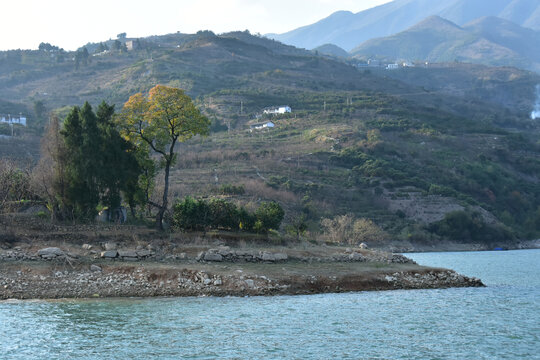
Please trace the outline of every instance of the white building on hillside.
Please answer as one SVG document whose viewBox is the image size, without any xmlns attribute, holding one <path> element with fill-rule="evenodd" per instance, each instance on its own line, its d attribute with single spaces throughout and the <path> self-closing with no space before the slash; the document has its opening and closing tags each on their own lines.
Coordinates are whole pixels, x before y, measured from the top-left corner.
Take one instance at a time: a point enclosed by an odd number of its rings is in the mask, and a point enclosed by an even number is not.
<svg viewBox="0 0 540 360">
<path fill-rule="evenodd" d="M 125 42 L 127 50 L 130 51 L 137 50 L 139 47 L 139 42 L 136 40 L 130 40 Z"/>
<path fill-rule="evenodd" d="M 291 107 L 286 105 L 281 106 L 269 107 L 263 110 L 263 113 L 266 114 L 278 114 L 291 113 Z"/>
<path fill-rule="evenodd" d="M 256 130 L 269 129 L 276 127 L 274 123 L 270 121 L 266 121 L 266 122 L 251 124 L 250 127 L 250 131 Z"/>
<path fill-rule="evenodd" d="M 18 116 L 4 115 L 0 115 L 0 123 L 13 124 L 18 124 L 26 127 L 27 125 L 27 121 L 26 117 L 22 116 L 23 115 Z"/>
</svg>

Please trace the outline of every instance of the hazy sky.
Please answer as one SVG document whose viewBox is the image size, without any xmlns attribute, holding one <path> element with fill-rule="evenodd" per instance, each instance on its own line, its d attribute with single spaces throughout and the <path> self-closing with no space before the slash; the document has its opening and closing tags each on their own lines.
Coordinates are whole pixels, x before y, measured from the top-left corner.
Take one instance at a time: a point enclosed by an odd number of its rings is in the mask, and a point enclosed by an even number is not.
<svg viewBox="0 0 540 360">
<path fill-rule="evenodd" d="M 13 49 L 37 49 L 40 42 L 48 42 L 71 51 L 89 42 L 96 42 L 116 38 L 117 33 L 126 32 L 129 37 L 141 37 L 176 32 L 193 33 L 199 30 L 211 30 L 217 33 L 235 30 L 249 30 L 253 33 L 282 33 L 304 25 L 313 23 L 338 10 L 347 10 L 356 12 L 392 1 L 390 0 L 144 0 L 85 0 L 1 0 L 0 9 L 2 15 L 2 25 L 0 29 L 0 50 Z"/>
</svg>

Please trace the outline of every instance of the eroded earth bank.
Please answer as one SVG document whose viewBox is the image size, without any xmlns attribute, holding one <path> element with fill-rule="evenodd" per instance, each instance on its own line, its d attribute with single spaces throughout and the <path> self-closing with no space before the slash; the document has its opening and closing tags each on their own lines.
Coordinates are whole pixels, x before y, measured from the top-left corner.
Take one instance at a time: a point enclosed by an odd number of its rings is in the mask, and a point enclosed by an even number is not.
<svg viewBox="0 0 540 360">
<path fill-rule="evenodd" d="M 310 246 L 302 249 L 285 247 L 242 247 L 234 248 L 222 245 L 215 247 L 190 245 L 178 248 L 179 253 L 171 254 L 151 245 L 144 248 L 126 249 L 111 241 L 100 245 L 83 244 L 78 252 L 74 246 L 50 246 L 37 249 L 27 243 L 0 251 L 0 299 L 45 299 L 68 298 L 177 296 L 227 296 L 305 294 L 374 290 L 415 289 L 483 286 L 481 280 L 460 275 L 451 270 L 419 266 L 411 260 L 401 255 L 363 249 L 316 246 Z"/>
</svg>

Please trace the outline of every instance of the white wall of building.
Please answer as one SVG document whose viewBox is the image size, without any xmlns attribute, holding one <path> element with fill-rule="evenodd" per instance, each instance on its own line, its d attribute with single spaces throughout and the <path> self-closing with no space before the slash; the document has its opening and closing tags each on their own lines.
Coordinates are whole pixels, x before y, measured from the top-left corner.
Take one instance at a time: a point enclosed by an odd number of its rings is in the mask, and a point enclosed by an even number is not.
<svg viewBox="0 0 540 360">
<path fill-rule="evenodd" d="M 21 116 L 11 117 L 1 116 L 0 119 L 0 123 L 14 124 L 18 124 L 22 125 L 26 127 L 27 125 L 27 121 L 26 117 Z"/>
</svg>

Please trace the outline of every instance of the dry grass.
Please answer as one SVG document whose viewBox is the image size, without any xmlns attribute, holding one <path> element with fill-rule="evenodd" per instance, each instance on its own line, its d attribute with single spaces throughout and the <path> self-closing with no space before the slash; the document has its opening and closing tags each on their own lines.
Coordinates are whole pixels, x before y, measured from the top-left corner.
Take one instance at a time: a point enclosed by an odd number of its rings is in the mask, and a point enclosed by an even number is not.
<svg viewBox="0 0 540 360">
<path fill-rule="evenodd" d="M 269 200 L 271 199 L 282 203 L 289 204 L 295 204 L 299 202 L 298 196 L 293 193 L 289 191 L 282 190 L 278 190 L 270 187 L 266 185 L 264 181 L 258 180 L 252 179 L 254 180 L 248 180 L 243 182 L 246 190 L 246 194 L 248 194 L 255 198 Z"/>
</svg>

